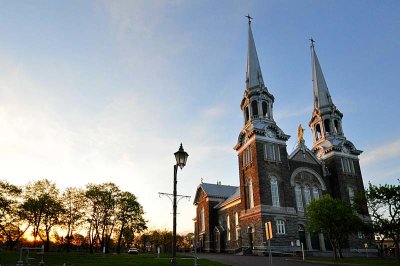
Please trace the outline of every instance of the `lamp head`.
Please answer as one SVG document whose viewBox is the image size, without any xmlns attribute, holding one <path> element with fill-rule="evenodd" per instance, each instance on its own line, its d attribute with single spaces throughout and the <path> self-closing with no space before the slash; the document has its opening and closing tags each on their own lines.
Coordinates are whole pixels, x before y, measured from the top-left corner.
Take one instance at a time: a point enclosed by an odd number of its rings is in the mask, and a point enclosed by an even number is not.
<svg viewBox="0 0 400 266">
<path fill-rule="evenodd" d="M 184 151 L 182 144 L 182 142 L 178 151 L 174 153 L 176 160 L 176 164 L 182 169 L 186 164 L 187 159 L 189 155 L 188 154 L 188 153 Z"/>
</svg>

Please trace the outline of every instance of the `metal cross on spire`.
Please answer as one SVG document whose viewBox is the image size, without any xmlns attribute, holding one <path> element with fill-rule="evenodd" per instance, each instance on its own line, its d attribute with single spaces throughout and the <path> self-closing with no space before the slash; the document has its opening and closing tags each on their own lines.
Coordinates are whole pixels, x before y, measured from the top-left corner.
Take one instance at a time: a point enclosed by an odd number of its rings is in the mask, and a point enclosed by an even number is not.
<svg viewBox="0 0 400 266">
<path fill-rule="evenodd" d="M 311 42 L 311 47 L 314 47 L 314 43 L 315 43 L 314 39 L 312 37 L 309 39 Z"/>
<path fill-rule="evenodd" d="M 248 23 L 251 24 L 251 20 L 253 19 L 248 13 L 248 15 L 244 17 L 248 18 Z"/>
</svg>

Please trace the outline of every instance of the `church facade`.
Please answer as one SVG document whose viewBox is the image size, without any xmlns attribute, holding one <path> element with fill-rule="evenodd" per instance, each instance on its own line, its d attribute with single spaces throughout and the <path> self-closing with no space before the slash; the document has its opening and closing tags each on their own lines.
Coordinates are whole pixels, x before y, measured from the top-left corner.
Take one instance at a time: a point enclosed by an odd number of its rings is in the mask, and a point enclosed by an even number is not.
<svg viewBox="0 0 400 266">
<path fill-rule="evenodd" d="M 290 251 L 299 249 L 299 243 L 303 243 L 305 250 L 330 250 L 330 245 L 322 233 L 311 234 L 306 231 L 307 222 L 304 211 L 312 199 L 318 199 L 326 194 L 351 204 L 353 196 L 364 189 L 359 160 L 360 151 L 345 136 L 342 126 L 343 115 L 334 104 L 329 92 L 312 40 L 311 45 L 314 108 L 309 125 L 312 133 L 313 143 L 311 148 L 306 147 L 303 137 L 304 130 L 299 124 L 297 148 L 289 155 L 287 151 L 287 142 L 290 136 L 284 133 L 275 120 L 273 114 L 274 97 L 264 83 L 249 19 L 246 82 L 243 99 L 240 104 L 244 122 L 237 143 L 234 147 L 238 157 L 240 187 L 218 184 L 201 183 L 197 188 L 194 201 L 196 207 L 195 234 L 200 250 L 206 252 L 227 252 L 231 253 L 246 252 L 264 254 L 267 248 L 265 223 L 271 220 L 273 235 L 271 245 L 273 250 Z M 362 248 L 366 240 L 361 233 L 349 236 L 345 248 Z M 368 221 L 369 217 L 367 211 L 363 218 Z"/>
</svg>

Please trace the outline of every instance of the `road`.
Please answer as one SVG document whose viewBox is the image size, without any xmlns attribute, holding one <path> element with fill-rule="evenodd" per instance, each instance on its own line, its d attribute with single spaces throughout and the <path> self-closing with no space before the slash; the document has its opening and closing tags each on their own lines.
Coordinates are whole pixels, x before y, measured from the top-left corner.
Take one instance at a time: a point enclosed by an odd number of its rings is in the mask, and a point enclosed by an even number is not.
<svg viewBox="0 0 400 266">
<path fill-rule="evenodd" d="M 198 257 L 201 258 L 219 262 L 232 266 L 269 266 L 268 261 L 268 257 L 258 256 L 245 256 L 225 254 L 207 253 L 198 253 Z M 303 266 L 307 265 L 318 266 L 326 266 L 327 264 L 312 263 L 308 263 L 300 261 L 294 261 L 294 259 L 290 257 L 273 257 L 273 266 Z"/>
</svg>

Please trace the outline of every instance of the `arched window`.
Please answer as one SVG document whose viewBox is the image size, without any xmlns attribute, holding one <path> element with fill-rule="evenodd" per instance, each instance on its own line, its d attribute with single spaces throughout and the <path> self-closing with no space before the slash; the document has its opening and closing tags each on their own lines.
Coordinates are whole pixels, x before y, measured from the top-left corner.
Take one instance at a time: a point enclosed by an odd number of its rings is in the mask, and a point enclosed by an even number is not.
<svg viewBox="0 0 400 266">
<path fill-rule="evenodd" d="M 317 124 L 315 128 L 315 136 L 316 140 L 319 140 L 321 137 L 321 131 L 320 124 Z"/>
<path fill-rule="evenodd" d="M 354 191 L 352 187 L 348 187 L 349 199 L 350 203 L 353 204 L 354 195 Z"/>
<path fill-rule="evenodd" d="M 258 117 L 258 104 L 256 100 L 253 100 L 251 104 L 252 108 L 252 116 L 254 117 Z"/>
<path fill-rule="evenodd" d="M 263 117 L 267 117 L 268 115 L 268 104 L 266 102 L 262 102 L 262 105 Z"/>
<path fill-rule="evenodd" d="M 245 123 L 247 123 L 249 119 L 249 112 L 248 107 L 245 107 L 244 110 Z"/>
<path fill-rule="evenodd" d="M 275 176 L 271 176 L 270 179 L 271 189 L 272 201 L 272 205 L 276 207 L 279 207 L 280 205 L 279 200 L 279 196 L 278 185 L 277 178 Z"/>
<path fill-rule="evenodd" d="M 204 211 L 204 207 L 203 207 L 200 212 L 200 227 L 202 232 L 205 231 L 205 222 Z"/>
<path fill-rule="evenodd" d="M 311 200 L 311 192 L 309 186 L 305 186 L 304 188 L 304 192 L 305 202 L 306 207 L 310 204 Z"/>
<path fill-rule="evenodd" d="M 302 195 L 301 188 L 299 184 L 296 184 L 295 187 L 295 192 L 297 208 L 298 211 L 304 211 Z"/>
<path fill-rule="evenodd" d="M 325 119 L 324 122 L 325 134 L 330 134 L 331 130 L 330 132 L 330 121 L 329 119 Z"/>
<path fill-rule="evenodd" d="M 341 133 L 338 120 L 334 120 L 335 133 L 340 134 Z"/>
<path fill-rule="evenodd" d="M 227 218 L 227 228 L 226 226 L 227 230 L 227 240 L 229 241 L 231 239 L 230 228 L 230 218 L 228 213 Z"/>
<path fill-rule="evenodd" d="M 319 197 L 319 192 L 317 187 L 315 185 L 312 190 L 313 192 L 313 197 L 316 201 L 317 200 L 321 197 Z"/>
<path fill-rule="evenodd" d="M 252 208 L 254 207 L 253 194 L 253 189 L 252 182 L 253 181 L 249 180 L 247 182 L 247 196 L 248 208 Z"/>
</svg>

